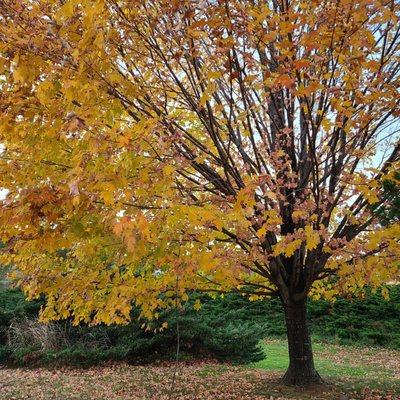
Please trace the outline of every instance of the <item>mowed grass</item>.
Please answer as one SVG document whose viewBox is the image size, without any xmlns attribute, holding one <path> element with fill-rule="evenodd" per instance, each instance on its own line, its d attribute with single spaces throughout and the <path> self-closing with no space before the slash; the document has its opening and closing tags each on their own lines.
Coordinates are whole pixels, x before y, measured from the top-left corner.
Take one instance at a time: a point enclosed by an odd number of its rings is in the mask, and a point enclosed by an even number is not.
<svg viewBox="0 0 400 400">
<path fill-rule="evenodd" d="M 0 368 L 0 400 L 21 400 L 25 399 L 40 400 L 153 400 L 273 400 L 297 399 L 332 400 L 336 399 L 395 400 L 400 399 L 400 352 L 382 349 L 349 347 L 320 343 L 314 344 L 316 364 L 319 371 L 325 380 L 326 384 L 305 389 L 285 387 L 278 381 L 288 364 L 287 346 L 285 340 L 269 340 L 264 343 L 267 358 L 257 363 L 245 366 L 235 366 L 210 362 L 199 362 L 163 363 L 144 366 L 135 366 L 122 363 L 105 365 L 86 369 L 61 368 L 55 369 L 24 369 Z"/>
<path fill-rule="evenodd" d="M 347 389 L 352 389 L 359 390 L 366 387 L 388 391 L 400 394 L 400 351 L 378 348 L 374 348 L 347 346 L 343 346 L 335 344 L 318 342 L 313 344 L 314 355 L 316 368 L 325 381 L 338 383 Z M 284 373 L 289 363 L 287 345 L 286 341 L 282 340 L 267 340 L 263 345 L 266 354 L 266 358 L 259 362 L 252 364 L 252 367 L 259 368 L 264 370 Z"/>
</svg>

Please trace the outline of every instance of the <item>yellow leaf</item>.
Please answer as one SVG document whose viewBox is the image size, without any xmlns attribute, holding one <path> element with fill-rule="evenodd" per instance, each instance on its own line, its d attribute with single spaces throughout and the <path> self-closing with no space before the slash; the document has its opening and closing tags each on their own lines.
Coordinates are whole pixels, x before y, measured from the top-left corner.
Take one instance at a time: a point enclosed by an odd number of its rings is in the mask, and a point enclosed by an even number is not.
<svg viewBox="0 0 400 400">
<path fill-rule="evenodd" d="M 263 225 L 260 229 L 257 230 L 257 235 L 260 239 L 261 238 L 266 235 L 268 225 L 264 224 Z"/>
<path fill-rule="evenodd" d="M 100 31 L 96 36 L 95 40 L 94 41 L 94 45 L 100 49 L 102 49 L 104 46 L 104 35 L 102 31 Z"/>
<path fill-rule="evenodd" d="M 189 297 L 187 293 L 184 293 L 182 296 L 182 301 L 186 302 L 187 301 L 189 300 Z"/>
<path fill-rule="evenodd" d="M 301 245 L 302 241 L 299 239 L 297 239 L 287 244 L 284 250 L 284 254 L 288 257 L 291 257 L 295 252 Z"/>
<path fill-rule="evenodd" d="M 200 301 L 201 300 L 197 299 L 196 300 L 193 307 L 196 311 L 199 311 L 200 310 L 202 306 Z"/>
<path fill-rule="evenodd" d="M 302 210 L 297 210 L 292 213 L 292 218 L 295 220 L 301 219 L 306 217 L 307 216 L 307 212 L 306 212 Z"/>
<path fill-rule="evenodd" d="M 166 320 L 161 326 L 161 330 L 167 329 L 168 327 L 168 323 Z"/>
<path fill-rule="evenodd" d="M 55 16 L 57 21 L 62 21 L 62 20 L 71 18 L 74 14 L 74 2 L 71 0 L 67 0 L 58 10 Z"/>
<path fill-rule="evenodd" d="M 390 299 L 388 288 L 386 286 L 382 288 L 381 293 L 383 298 L 387 301 Z"/>
<path fill-rule="evenodd" d="M 320 237 L 318 233 L 318 232 L 313 230 L 312 226 L 308 225 L 305 227 L 306 241 L 306 246 L 307 250 L 312 250 L 316 248 L 320 242 Z"/>
<path fill-rule="evenodd" d="M 77 195 L 73 197 L 72 202 L 73 206 L 75 206 L 75 207 L 79 205 L 80 201 L 80 197 L 81 196 Z"/>
<path fill-rule="evenodd" d="M 209 79 L 213 79 L 220 78 L 222 76 L 222 72 L 220 71 L 209 71 L 207 74 L 207 78 Z"/>
<path fill-rule="evenodd" d="M 173 166 L 169 165 L 165 165 L 163 168 L 163 174 L 166 176 L 170 176 L 175 172 L 175 168 Z"/>
<path fill-rule="evenodd" d="M 112 205 L 114 202 L 114 196 L 112 191 L 108 190 L 105 190 L 100 193 L 101 200 L 102 199 L 106 205 Z"/>
<path fill-rule="evenodd" d="M 209 92 L 208 91 L 204 91 L 206 92 L 203 92 L 199 100 L 199 105 L 203 107 L 207 102 L 208 101 L 210 100 L 211 96 Z"/>
</svg>

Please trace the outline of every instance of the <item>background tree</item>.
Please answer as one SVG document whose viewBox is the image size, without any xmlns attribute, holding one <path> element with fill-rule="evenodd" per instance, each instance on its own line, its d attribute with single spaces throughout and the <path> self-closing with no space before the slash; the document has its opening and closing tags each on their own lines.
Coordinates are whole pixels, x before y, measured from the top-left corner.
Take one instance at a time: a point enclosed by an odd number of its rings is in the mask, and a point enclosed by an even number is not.
<svg viewBox="0 0 400 400">
<path fill-rule="evenodd" d="M 190 289 L 224 292 L 234 289 L 252 293 L 252 297 L 278 295 L 285 310 L 290 360 L 285 382 L 300 384 L 320 381 L 314 365 L 306 318 L 306 296 L 331 298 L 339 293 L 361 291 L 367 283 L 375 288 L 398 274 L 399 222 L 382 226 L 370 206 L 382 202 L 381 179 L 392 179 L 399 164 L 399 126 L 400 50 L 399 3 L 379 0 L 294 1 L 172 1 L 0 1 L 1 170 L 0 186 L 10 190 L 2 205 L 0 233 L 6 244 L 2 259 L 16 266 L 15 276 L 30 298 L 43 293 L 48 297 L 43 319 L 73 317 L 75 321 L 126 322 L 133 302 L 142 307 L 143 317 L 157 317 L 157 310 L 175 304 L 176 294 L 184 302 Z"/>
<path fill-rule="evenodd" d="M 394 221 L 398 222 L 400 219 L 400 172 L 397 172 L 393 175 L 394 179 L 389 179 L 382 182 L 384 193 L 382 197 L 382 201 L 377 204 L 372 206 L 373 209 L 376 214 L 379 215 L 382 224 L 386 225 L 391 223 Z"/>
</svg>

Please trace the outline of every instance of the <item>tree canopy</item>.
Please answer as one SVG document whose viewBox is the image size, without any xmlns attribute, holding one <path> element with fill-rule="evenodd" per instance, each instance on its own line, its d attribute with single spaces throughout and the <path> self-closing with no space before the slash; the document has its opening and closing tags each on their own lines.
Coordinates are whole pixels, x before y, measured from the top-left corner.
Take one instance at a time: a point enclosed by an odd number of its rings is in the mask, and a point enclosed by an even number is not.
<svg viewBox="0 0 400 400">
<path fill-rule="evenodd" d="M 303 300 L 308 295 L 331 299 L 340 293 L 361 291 L 366 284 L 376 287 L 398 276 L 400 227 L 398 219 L 383 225 L 371 206 L 385 203 L 383 180 L 398 180 L 399 161 L 400 15 L 399 2 L 382 0 L 293 1 L 154 0 L 150 1 L 6 0 L 0 2 L 0 186 L 8 190 L 0 211 L 0 236 L 5 245 L 0 262 L 15 265 L 15 277 L 31 298 L 44 293 L 48 300 L 41 316 L 46 320 L 72 316 L 75 321 L 124 322 L 129 318 L 132 301 L 142 307 L 143 317 L 157 317 L 157 310 L 174 304 L 176 293 L 183 302 L 193 288 L 216 293 L 239 289 L 256 297 L 278 294 L 284 302 Z"/>
</svg>

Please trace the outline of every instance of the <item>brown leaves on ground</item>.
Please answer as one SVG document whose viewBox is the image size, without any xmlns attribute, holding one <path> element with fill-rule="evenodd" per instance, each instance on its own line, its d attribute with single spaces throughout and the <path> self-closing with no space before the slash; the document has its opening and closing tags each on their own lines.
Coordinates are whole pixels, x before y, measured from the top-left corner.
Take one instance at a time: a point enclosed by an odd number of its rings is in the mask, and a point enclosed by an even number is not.
<svg viewBox="0 0 400 400">
<path fill-rule="evenodd" d="M 76 369 L 64 368 L 52 370 L 48 369 L 22 369 L 0 368 L 0 386 L 1 400 L 21 400 L 25 399 L 44 400 L 105 400 L 179 400 L 243 400 L 247 399 L 260 400 L 311 399 L 333 399 L 396 400 L 394 395 L 384 395 L 366 390 L 361 394 L 344 395 L 338 388 L 331 386 L 316 387 L 304 390 L 284 387 L 279 384 L 279 374 L 260 370 L 201 362 L 203 363 L 165 363 L 157 365 L 135 366 L 124 364 L 112 364 L 86 369 Z"/>
</svg>

